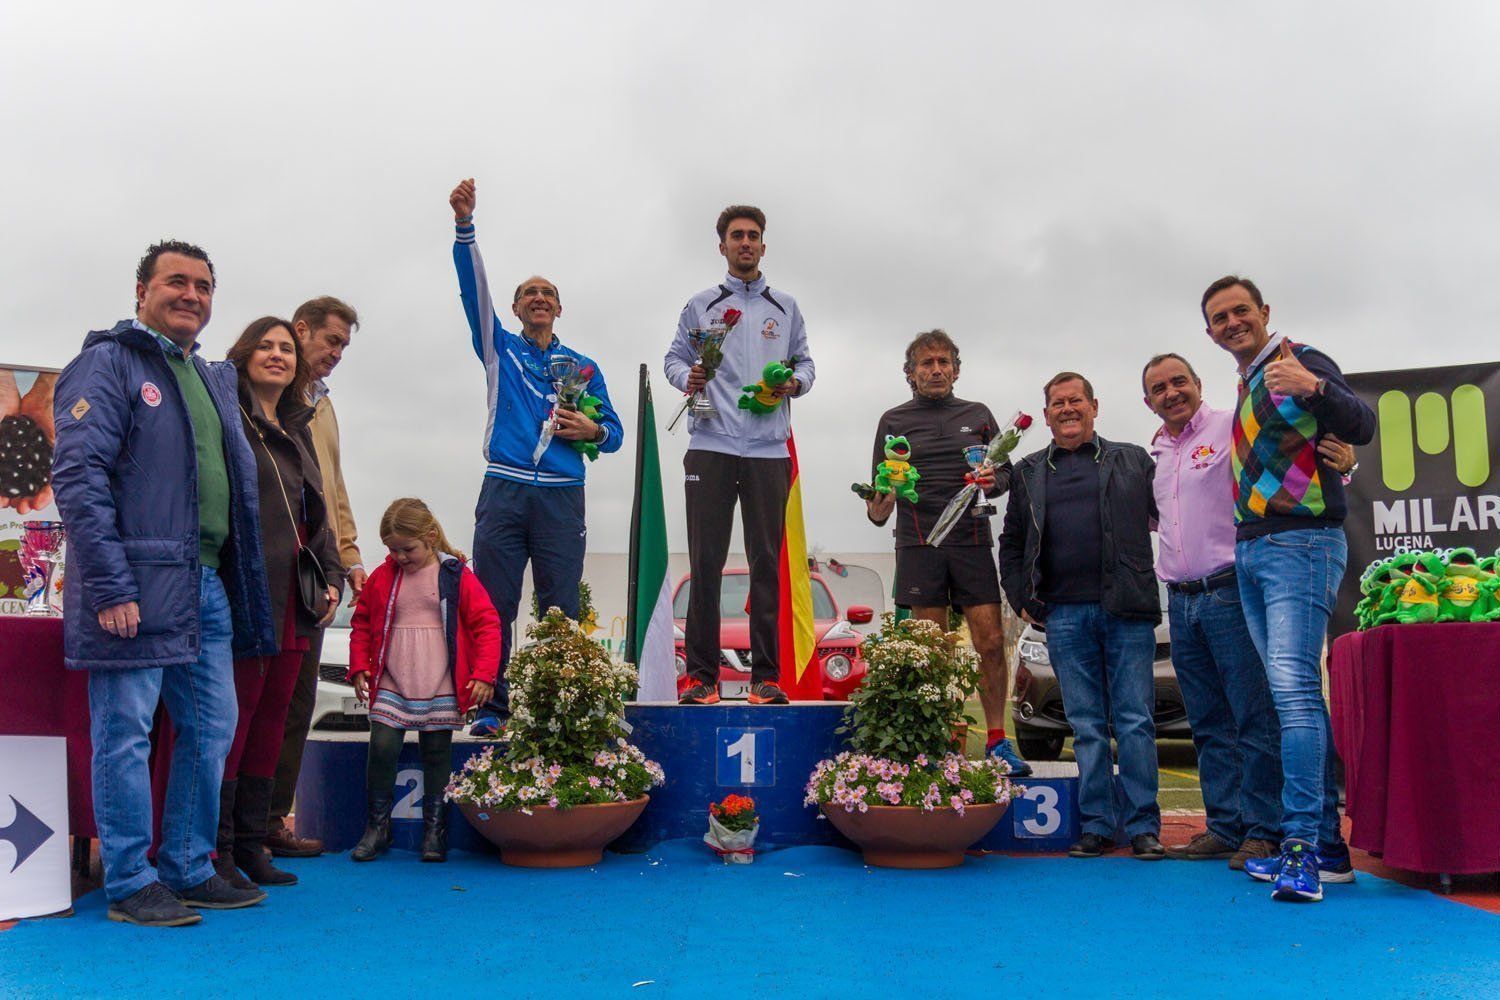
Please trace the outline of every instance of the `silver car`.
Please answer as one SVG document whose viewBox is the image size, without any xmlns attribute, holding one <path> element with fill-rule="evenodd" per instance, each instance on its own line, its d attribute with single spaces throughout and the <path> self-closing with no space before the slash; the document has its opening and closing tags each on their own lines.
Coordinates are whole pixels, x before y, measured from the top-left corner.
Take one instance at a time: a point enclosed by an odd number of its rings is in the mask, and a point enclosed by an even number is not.
<svg viewBox="0 0 1500 1000">
<path fill-rule="evenodd" d="M 340 607 L 333 621 L 324 633 L 319 674 L 312 723 L 313 730 L 338 731 L 357 731 L 369 729 L 368 708 L 358 702 L 352 686 L 346 679 L 349 663 L 350 624 L 354 610 L 345 605 Z"/>
</svg>

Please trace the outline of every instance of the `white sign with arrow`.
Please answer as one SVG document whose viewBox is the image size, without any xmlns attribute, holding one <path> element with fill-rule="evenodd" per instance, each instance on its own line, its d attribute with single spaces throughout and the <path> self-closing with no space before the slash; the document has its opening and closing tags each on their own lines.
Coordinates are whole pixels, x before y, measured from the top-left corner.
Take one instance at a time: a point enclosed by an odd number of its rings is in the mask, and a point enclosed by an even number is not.
<svg viewBox="0 0 1500 1000">
<path fill-rule="evenodd" d="M 65 910 L 71 906 L 68 836 L 69 827 L 65 738 L 58 737 L 0 736 L 0 920 L 46 915 Z"/>
</svg>

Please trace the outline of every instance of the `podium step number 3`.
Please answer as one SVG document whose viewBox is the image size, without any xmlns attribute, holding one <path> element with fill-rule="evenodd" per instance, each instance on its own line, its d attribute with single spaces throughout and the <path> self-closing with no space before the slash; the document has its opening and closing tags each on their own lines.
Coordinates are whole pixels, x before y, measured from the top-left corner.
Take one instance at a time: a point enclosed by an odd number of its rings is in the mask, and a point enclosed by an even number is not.
<svg viewBox="0 0 1500 1000">
<path fill-rule="evenodd" d="M 775 785 L 775 729 L 770 727 L 756 728 L 719 727 L 716 731 L 717 756 L 716 779 L 720 787 L 763 787 Z"/>
</svg>

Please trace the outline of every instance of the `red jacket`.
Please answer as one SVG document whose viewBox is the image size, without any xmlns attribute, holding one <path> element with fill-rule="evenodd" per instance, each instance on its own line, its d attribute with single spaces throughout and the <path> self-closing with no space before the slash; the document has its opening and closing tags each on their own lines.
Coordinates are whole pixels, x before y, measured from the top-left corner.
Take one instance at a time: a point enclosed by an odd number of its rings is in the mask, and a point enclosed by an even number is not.
<svg viewBox="0 0 1500 1000">
<path fill-rule="evenodd" d="M 453 676 L 460 712 L 470 709 L 467 687 L 472 678 L 494 685 L 497 676 L 501 647 L 500 619 L 485 588 L 462 561 L 445 553 L 439 553 L 439 601 L 447 641 L 449 668 Z M 349 679 L 360 673 L 369 673 L 370 696 L 373 700 L 385 667 L 386 644 L 403 573 L 390 556 L 368 578 L 357 602 L 351 625 Z"/>
</svg>

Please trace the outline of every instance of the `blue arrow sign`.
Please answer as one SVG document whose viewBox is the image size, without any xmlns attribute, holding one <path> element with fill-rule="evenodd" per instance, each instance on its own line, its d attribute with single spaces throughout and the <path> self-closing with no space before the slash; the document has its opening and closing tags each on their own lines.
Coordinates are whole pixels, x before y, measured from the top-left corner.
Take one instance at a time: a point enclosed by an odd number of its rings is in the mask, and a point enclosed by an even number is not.
<svg viewBox="0 0 1500 1000">
<path fill-rule="evenodd" d="M 10 796 L 16 812 L 15 817 L 9 826 L 0 827 L 0 839 L 12 842 L 16 852 L 16 859 L 10 872 L 13 872 L 50 838 L 54 832 L 47 824 L 17 801 L 14 796 Z"/>
</svg>

